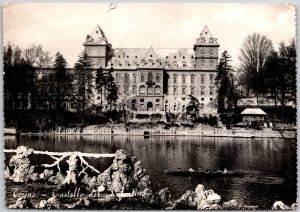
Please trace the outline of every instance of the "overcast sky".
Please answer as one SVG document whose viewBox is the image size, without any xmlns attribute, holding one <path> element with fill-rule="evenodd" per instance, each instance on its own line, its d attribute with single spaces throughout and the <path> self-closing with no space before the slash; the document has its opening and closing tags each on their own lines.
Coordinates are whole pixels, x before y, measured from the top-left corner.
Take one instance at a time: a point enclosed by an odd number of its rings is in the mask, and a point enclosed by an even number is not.
<svg viewBox="0 0 300 212">
<path fill-rule="evenodd" d="M 157 4 L 153 3 L 133 4 L 123 3 L 117 5 L 115 9 L 109 10 L 109 3 L 19 3 L 17 4 L 7 4 L 3 6 L 4 10 L 3 37 L 5 45 L 9 42 L 22 48 L 28 47 L 30 43 L 41 44 L 53 56 L 58 51 L 64 55 L 70 67 L 72 68 L 83 48 L 82 44 L 85 40 L 87 34 L 91 34 L 97 24 L 99 25 L 114 48 L 123 47 L 132 48 L 136 47 L 171 48 L 191 48 L 206 24 L 213 36 L 217 38 L 220 45 L 219 55 L 226 49 L 232 57 L 234 65 L 238 65 L 238 54 L 243 41 L 247 35 L 256 32 L 263 34 L 271 39 L 276 50 L 280 41 L 290 42 L 296 35 L 296 23 L 295 8 L 288 4 L 223 4 L 219 3 L 203 4 L 169 4 L 165 3 Z"/>
</svg>

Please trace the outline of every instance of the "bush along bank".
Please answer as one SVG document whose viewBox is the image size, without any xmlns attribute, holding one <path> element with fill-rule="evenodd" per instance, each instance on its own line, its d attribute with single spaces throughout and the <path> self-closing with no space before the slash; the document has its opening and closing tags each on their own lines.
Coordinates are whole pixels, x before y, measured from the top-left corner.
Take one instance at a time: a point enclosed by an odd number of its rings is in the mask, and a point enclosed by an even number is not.
<svg viewBox="0 0 300 212">
<path fill-rule="evenodd" d="M 196 209 L 200 210 L 239 209 L 260 209 L 256 206 L 249 206 L 241 204 L 234 200 L 223 202 L 221 196 L 210 189 L 206 190 L 203 185 L 199 184 L 194 190 L 189 190 L 185 193 L 177 200 L 173 200 L 170 191 L 166 188 L 156 191 L 152 188 L 151 178 L 143 167 L 141 162 L 135 156 L 130 156 L 123 150 L 118 150 L 113 154 L 97 154 L 74 152 L 55 153 L 35 151 L 24 146 L 20 146 L 15 150 L 6 152 L 15 153 L 11 158 L 5 172 L 5 176 L 6 180 L 14 184 L 32 184 L 53 185 L 55 189 L 50 197 L 43 199 L 43 197 L 35 199 L 28 196 L 19 197 L 14 204 L 7 205 L 10 208 L 28 208 L 51 209 L 171 209 Z M 112 163 L 108 168 L 101 172 L 87 162 L 87 158 L 98 158 L 100 157 L 114 157 Z M 56 161 L 52 164 L 44 164 L 32 165 L 31 159 L 34 154 L 47 154 L 52 156 Z M 295 209 L 297 205 L 287 206 L 280 202 L 276 202 L 271 209 Z M 62 163 L 67 163 L 67 169 L 63 170 Z"/>
</svg>

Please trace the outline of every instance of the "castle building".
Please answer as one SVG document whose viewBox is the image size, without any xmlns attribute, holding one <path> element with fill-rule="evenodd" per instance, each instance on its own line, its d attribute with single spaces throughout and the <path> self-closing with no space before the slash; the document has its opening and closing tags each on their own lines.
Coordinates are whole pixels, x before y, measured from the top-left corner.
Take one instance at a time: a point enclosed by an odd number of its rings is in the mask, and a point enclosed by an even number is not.
<svg viewBox="0 0 300 212">
<path fill-rule="evenodd" d="M 212 36 L 206 25 L 200 34 L 192 49 L 180 48 L 181 49 L 140 48 L 113 48 L 101 28 L 97 26 L 90 36 L 88 35 L 83 45 L 95 69 L 102 67 L 104 69 L 114 68 L 113 75 L 118 86 L 119 102 L 125 100 L 127 109 L 138 112 L 147 111 L 163 111 L 180 112 L 184 111 L 189 102 L 189 95 L 195 96 L 203 107 L 203 110 L 209 113 L 216 110 L 216 103 L 217 89 L 215 83 L 215 79 L 217 72 L 216 68 L 218 64 L 218 51 L 219 45 L 216 38 Z M 95 105 L 99 103 L 100 97 L 96 95 L 94 101 Z"/>
</svg>

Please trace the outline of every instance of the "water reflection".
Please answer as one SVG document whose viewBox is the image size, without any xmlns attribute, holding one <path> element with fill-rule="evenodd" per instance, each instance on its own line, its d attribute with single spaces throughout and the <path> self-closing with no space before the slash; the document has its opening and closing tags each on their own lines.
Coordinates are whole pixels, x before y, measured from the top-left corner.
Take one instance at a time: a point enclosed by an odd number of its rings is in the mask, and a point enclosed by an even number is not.
<svg viewBox="0 0 300 212">
<path fill-rule="evenodd" d="M 113 153 L 117 150 L 122 148 L 131 155 L 135 155 L 140 160 L 151 176 L 155 188 L 160 189 L 168 186 L 176 199 L 189 189 L 194 189 L 197 184 L 202 183 L 207 188 L 213 189 L 222 196 L 224 200 L 236 199 L 246 204 L 265 206 L 271 204 L 276 200 L 281 199 L 287 204 L 295 203 L 296 195 L 296 183 L 295 179 L 296 173 L 296 150 L 290 148 L 283 140 L 277 139 L 210 138 L 209 137 L 165 136 L 161 137 L 157 136 L 146 139 L 140 136 L 109 136 L 90 135 L 88 136 L 22 136 L 17 139 L 5 139 L 5 149 L 14 149 L 18 146 L 23 145 L 27 146 L 36 150 L 61 152 L 64 151 L 76 151 L 94 153 Z M 185 170 L 191 168 L 189 167 L 207 169 L 224 169 L 242 171 L 246 173 L 246 177 L 242 178 L 221 178 L 217 179 L 201 178 L 193 178 L 166 176 L 164 171 L 180 169 Z M 110 165 L 111 161 L 102 158 L 100 162 L 91 161 L 98 169 L 103 170 Z"/>
</svg>

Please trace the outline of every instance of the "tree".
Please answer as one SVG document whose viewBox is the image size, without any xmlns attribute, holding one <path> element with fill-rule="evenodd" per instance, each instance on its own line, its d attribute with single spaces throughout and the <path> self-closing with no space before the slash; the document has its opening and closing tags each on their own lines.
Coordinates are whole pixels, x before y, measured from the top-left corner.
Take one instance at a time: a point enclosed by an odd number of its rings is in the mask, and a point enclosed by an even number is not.
<svg viewBox="0 0 300 212">
<path fill-rule="evenodd" d="M 89 107 L 92 101 L 94 84 L 93 83 L 94 77 L 92 71 L 92 64 L 89 57 L 88 58 L 88 54 L 84 51 L 79 57 L 78 61 L 75 65 L 75 75 L 77 91 L 77 95 L 81 97 L 81 103 L 82 121 L 83 123 L 84 114 L 87 107 Z"/>
<path fill-rule="evenodd" d="M 35 67 L 39 68 L 40 69 L 49 66 L 49 65 L 51 62 L 51 57 L 49 56 L 49 52 L 43 50 L 43 49 L 42 45 L 39 45 L 31 44 L 29 47 L 24 50 L 24 57 L 25 61 Z"/>
<path fill-rule="evenodd" d="M 261 35 L 257 33 L 252 34 L 247 36 L 242 45 L 240 52 L 239 59 L 241 63 L 241 70 L 245 73 L 244 77 L 246 77 L 246 82 L 250 92 L 250 89 L 255 93 L 258 99 L 259 93 L 263 92 L 264 88 L 264 84 L 261 76 L 260 75 L 265 65 L 267 59 L 273 49 L 272 41 L 268 39 L 265 35 Z"/>
<path fill-rule="evenodd" d="M 287 92 L 290 93 L 290 100 L 293 100 L 296 104 L 296 51 L 295 40 L 293 39 L 290 44 L 290 45 L 286 46 L 284 42 L 281 42 L 279 48 L 279 54 L 281 70 L 281 75 L 280 73 L 281 81 L 280 89 L 281 91 L 281 100 L 282 112 L 284 116 L 284 113 L 285 103 L 287 95 Z"/>
<path fill-rule="evenodd" d="M 66 69 L 67 63 L 63 55 L 58 52 L 57 52 L 55 56 L 54 67 L 53 80 L 52 85 L 55 92 L 56 98 L 55 96 L 56 102 L 56 108 L 61 110 L 62 106 L 62 101 L 66 98 L 70 97 L 71 96 L 73 91 L 72 80 L 71 76 L 67 71 Z"/>
<path fill-rule="evenodd" d="M 218 105 L 218 113 L 225 113 L 225 112 L 237 107 L 237 102 L 239 98 L 239 93 L 237 90 L 235 85 L 235 81 L 233 73 L 234 72 L 233 68 L 229 64 L 231 56 L 226 52 L 228 51 L 224 51 L 222 54 L 218 67 L 217 66 L 218 73 L 216 77 L 216 83 L 219 89 L 218 90 L 218 101 L 217 99 Z M 225 105 L 225 102 L 227 102 L 227 105 Z"/>
<path fill-rule="evenodd" d="M 186 113 L 191 117 L 192 121 L 195 121 L 199 116 L 200 109 L 200 105 L 199 100 L 195 97 L 191 95 L 189 95 L 190 101 L 186 108 Z"/>
<path fill-rule="evenodd" d="M 96 74 L 96 87 L 98 91 L 99 94 L 100 92 L 100 109 L 102 112 L 103 102 L 103 94 L 105 86 L 107 83 L 107 78 L 101 66 L 97 71 Z"/>
</svg>

